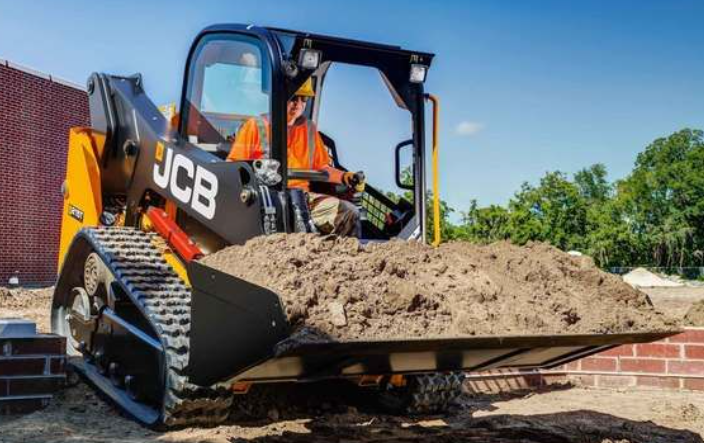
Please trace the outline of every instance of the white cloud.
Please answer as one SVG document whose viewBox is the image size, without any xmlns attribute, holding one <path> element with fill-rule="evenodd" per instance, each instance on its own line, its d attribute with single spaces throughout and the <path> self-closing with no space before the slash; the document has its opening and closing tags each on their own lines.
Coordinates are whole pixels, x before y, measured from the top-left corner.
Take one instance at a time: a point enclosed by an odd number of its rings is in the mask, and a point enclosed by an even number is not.
<svg viewBox="0 0 704 443">
<path fill-rule="evenodd" d="M 456 134 L 462 136 L 470 136 L 476 134 L 485 128 L 485 124 L 483 123 L 471 121 L 462 121 L 456 126 L 455 131 Z"/>
</svg>

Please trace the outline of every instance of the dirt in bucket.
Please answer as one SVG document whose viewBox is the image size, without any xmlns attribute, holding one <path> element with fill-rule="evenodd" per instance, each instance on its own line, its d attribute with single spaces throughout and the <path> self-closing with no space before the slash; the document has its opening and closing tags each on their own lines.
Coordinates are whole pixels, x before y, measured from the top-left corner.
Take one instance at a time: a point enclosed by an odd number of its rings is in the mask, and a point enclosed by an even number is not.
<svg viewBox="0 0 704 443">
<path fill-rule="evenodd" d="M 436 248 L 416 242 L 393 241 L 363 245 L 355 239 L 309 234 L 276 234 L 257 237 L 240 246 L 231 246 L 201 259 L 202 263 L 276 292 L 281 297 L 294 332 L 293 339 L 300 341 L 316 341 L 361 339 L 365 340 L 510 335 L 600 333 L 673 330 L 678 325 L 653 308 L 644 294 L 626 284 L 618 277 L 601 271 L 589 258 L 572 256 L 544 243 L 530 243 L 521 247 L 505 242 L 483 245 L 452 241 Z"/>
</svg>

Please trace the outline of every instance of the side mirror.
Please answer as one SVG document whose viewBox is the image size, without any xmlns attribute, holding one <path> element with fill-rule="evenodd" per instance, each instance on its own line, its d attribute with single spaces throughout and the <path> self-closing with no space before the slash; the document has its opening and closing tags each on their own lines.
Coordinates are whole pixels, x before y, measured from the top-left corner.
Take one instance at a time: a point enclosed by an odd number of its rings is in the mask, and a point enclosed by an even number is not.
<svg viewBox="0 0 704 443">
<path fill-rule="evenodd" d="M 400 189 L 413 190 L 414 188 L 414 149 L 413 140 L 409 139 L 398 144 L 395 149 L 395 178 L 396 184 Z"/>
</svg>

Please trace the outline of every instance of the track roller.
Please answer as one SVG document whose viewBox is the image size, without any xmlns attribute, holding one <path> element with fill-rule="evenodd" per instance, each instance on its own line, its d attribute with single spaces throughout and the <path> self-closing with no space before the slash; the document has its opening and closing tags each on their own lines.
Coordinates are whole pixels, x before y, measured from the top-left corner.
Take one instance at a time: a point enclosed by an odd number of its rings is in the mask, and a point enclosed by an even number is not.
<svg viewBox="0 0 704 443">
<path fill-rule="evenodd" d="M 430 414 L 446 412 L 456 401 L 463 392 L 462 388 L 465 377 L 464 373 L 458 372 L 438 373 L 405 376 L 405 384 L 401 385 L 389 383 L 379 392 L 378 400 L 380 405 L 389 412 L 399 414 Z"/>
</svg>

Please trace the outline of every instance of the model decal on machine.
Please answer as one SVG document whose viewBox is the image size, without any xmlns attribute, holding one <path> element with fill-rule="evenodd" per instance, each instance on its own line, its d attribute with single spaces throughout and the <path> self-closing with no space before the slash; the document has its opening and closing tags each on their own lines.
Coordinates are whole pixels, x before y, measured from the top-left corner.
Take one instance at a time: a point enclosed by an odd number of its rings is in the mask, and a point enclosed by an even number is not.
<svg viewBox="0 0 704 443">
<path fill-rule="evenodd" d="M 78 208 L 74 206 L 69 204 L 68 209 L 68 215 L 75 219 L 76 220 L 82 223 L 84 218 L 84 212 Z"/>
<path fill-rule="evenodd" d="M 209 220 L 215 216 L 216 203 L 215 198 L 218 191 L 218 181 L 216 175 L 199 165 L 194 164 L 192 160 L 181 154 L 174 154 L 173 150 L 158 143 L 156 147 L 155 161 L 153 172 L 153 178 L 156 185 L 170 192 L 174 198 L 190 206 L 197 212 Z"/>
</svg>

